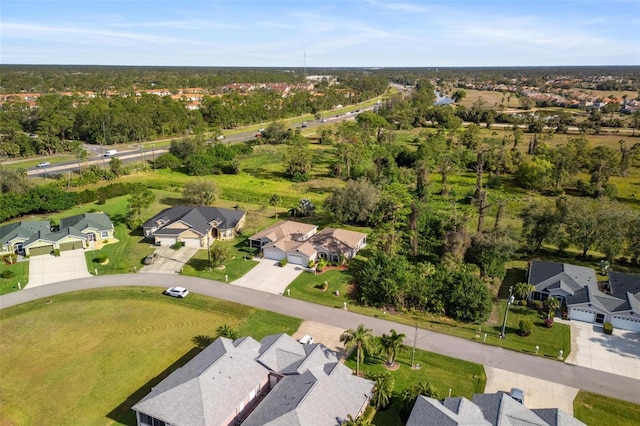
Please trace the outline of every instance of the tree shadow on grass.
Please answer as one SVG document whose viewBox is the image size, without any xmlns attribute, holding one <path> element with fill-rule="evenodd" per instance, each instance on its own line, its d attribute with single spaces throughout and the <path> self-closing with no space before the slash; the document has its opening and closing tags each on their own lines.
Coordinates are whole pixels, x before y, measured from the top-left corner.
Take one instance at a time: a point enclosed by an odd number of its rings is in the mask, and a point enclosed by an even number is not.
<svg viewBox="0 0 640 426">
<path fill-rule="evenodd" d="M 191 258 L 187 263 L 187 265 L 192 267 L 197 271 L 208 271 L 209 269 L 209 263 L 208 259 L 203 259 Z"/>
<path fill-rule="evenodd" d="M 108 413 L 106 417 L 122 424 L 135 426 L 137 422 L 135 412 L 130 408 L 143 398 L 156 386 L 173 372 L 187 363 L 203 350 L 199 347 L 194 347 L 182 356 L 159 374 L 150 380 L 126 398 L 123 402 Z"/>
</svg>

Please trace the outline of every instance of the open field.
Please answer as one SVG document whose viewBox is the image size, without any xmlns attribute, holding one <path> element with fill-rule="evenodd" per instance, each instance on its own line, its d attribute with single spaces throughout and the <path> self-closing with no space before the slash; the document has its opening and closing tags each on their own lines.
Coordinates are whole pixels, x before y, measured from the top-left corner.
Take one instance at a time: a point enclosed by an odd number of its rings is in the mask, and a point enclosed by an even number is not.
<svg viewBox="0 0 640 426">
<path fill-rule="evenodd" d="M 437 388 L 440 398 L 446 398 L 451 391 L 451 396 L 463 396 L 471 400 L 475 393 L 484 393 L 486 378 L 483 365 L 460 360 L 429 352 L 416 350 L 415 355 L 415 363 L 421 365 L 420 369 L 411 369 L 411 349 L 408 348 L 397 357 L 400 368 L 394 371 L 390 371 L 395 383 L 392 405 L 389 409 L 378 412 L 375 417 L 373 423 L 377 425 L 404 425 L 399 415 L 401 408 L 401 391 L 421 382 L 429 382 Z M 367 373 L 375 373 L 387 371 L 383 365 L 384 359 L 379 357 L 366 357 L 360 368 Z M 354 371 L 356 366 L 355 351 L 346 363 Z"/>
<path fill-rule="evenodd" d="M 65 294 L 46 300 L 39 300 L 0 311 L 0 353 L 0 374 L 2 381 L 0 424 L 40 424 L 45 417 L 47 424 L 81 424 L 86 425 L 135 424 L 135 417 L 130 408 L 161 380 L 198 353 L 197 343 L 215 335 L 217 326 L 226 324 L 237 330 L 240 335 L 250 335 L 259 340 L 266 335 L 283 332 L 291 334 L 298 328 L 300 320 L 194 294 L 184 299 L 176 299 L 161 295 L 162 289 L 132 287 L 103 289 Z"/>
<path fill-rule="evenodd" d="M 580 391 L 574 401 L 574 416 L 581 421 L 588 425 L 604 425 L 627 426 L 633 426 L 637 425 L 640 418 L 640 405 L 583 391 Z"/>
</svg>

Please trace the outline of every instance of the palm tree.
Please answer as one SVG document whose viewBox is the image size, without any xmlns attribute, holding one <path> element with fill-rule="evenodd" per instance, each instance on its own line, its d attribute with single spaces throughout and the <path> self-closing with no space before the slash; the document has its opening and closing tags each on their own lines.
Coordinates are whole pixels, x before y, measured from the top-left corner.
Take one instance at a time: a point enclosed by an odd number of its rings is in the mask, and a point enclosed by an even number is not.
<svg viewBox="0 0 640 426">
<path fill-rule="evenodd" d="M 535 291 L 535 286 L 532 285 L 527 283 L 521 282 L 514 285 L 513 294 L 517 299 L 521 300 L 525 300 L 528 298 L 529 294 Z"/>
<path fill-rule="evenodd" d="M 364 357 L 364 352 L 371 352 L 373 339 L 372 330 L 365 328 L 364 324 L 360 324 L 356 329 L 349 329 L 344 331 L 340 337 L 340 342 L 344 343 L 346 352 L 356 348 L 357 350 L 356 376 L 359 374 L 359 366 Z"/>
<path fill-rule="evenodd" d="M 548 314 L 547 319 L 550 319 L 551 315 L 551 313 L 556 311 L 561 305 L 560 300 L 552 296 L 549 296 L 545 302 L 545 306 L 548 311 Z"/>
<path fill-rule="evenodd" d="M 437 399 L 439 399 L 438 391 L 431 383 L 427 382 L 421 382 L 408 389 L 403 390 L 401 395 L 403 406 L 406 411 L 411 411 L 416 400 L 420 395 Z"/>
<path fill-rule="evenodd" d="M 237 338 L 237 332 L 229 326 L 227 324 L 223 324 L 216 329 L 216 336 L 217 338 L 222 337 L 229 338 L 227 339 L 236 340 Z"/>
<path fill-rule="evenodd" d="M 395 384 L 394 380 L 390 373 L 386 371 L 371 375 L 369 378 L 374 381 L 374 392 L 371 401 L 371 405 L 375 406 L 378 409 L 388 407 L 391 401 Z"/>
<path fill-rule="evenodd" d="M 370 420 L 366 419 L 365 419 L 361 416 L 354 418 L 350 413 L 345 420 L 341 423 L 341 426 L 376 426 L 372 424 Z"/>
<path fill-rule="evenodd" d="M 205 335 L 198 335 L 194 337 L 193 336 L 192 342 L 198 347 L 203 349 L 205 348 L 215 340 L 213 337 Z"/>
<path fill-rule="evenodd" d="M 387 366 L 394 366 L 397 353 L 405 349 L 405 346 L 403 345 L 403 341 L 406 335 L 402 333 L 397 333 L 393 328 L 390 335 L 383 334 L 380 340 L 383 352 L 387 355 Z"/>
</svg>

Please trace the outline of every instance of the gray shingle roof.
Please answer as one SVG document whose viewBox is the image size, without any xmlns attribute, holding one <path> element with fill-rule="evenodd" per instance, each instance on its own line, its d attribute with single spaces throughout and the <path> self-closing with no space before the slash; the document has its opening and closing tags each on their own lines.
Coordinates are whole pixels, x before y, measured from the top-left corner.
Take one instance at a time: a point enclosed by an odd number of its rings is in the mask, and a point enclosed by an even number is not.
<svg viewBox="0 0 640 426">
<path fill-rule="evenodd" d="M 181 368 L 172 373 L 155 387 L 152 391 L 132 408 L 174 425 L 196 426 L 221 424 L 248 395 L 269 375 L 269 370 L 254 361 L 258 354 L 259 344 L 250 338 L 240 339 L 234 342 L 225 338 L 219 338 Z"/>
<path fill-rule="evenodd" d="M 609 279 L 610 289 L 612 295 L 621 299 L 626 298 L 626 294 L 630 293 L 634 295 L 640 294 L 640 275 L 615 272 L 609 272 Z"/>
<path fill-rule="evenodd" d="M 160 226 L 164 227 L 177 221 L 181 221 L 199 234 L 204 235 L 213 227 L 210 223 L 215 222 L 214 228 L 222 230 L 235 228 L 246 213 L 241 210 L 236 210 L 217 207 L 205 206 L 191 206 L 179 205 L 163 210 L 147 221 L 143 224 L 143 228 L 151 228 L 156 227 L 159 220 L 165 222 Z"/>
<path fill-rule="evenodd" d="M 85 213 L 66 218 L 60 219 L 60 228 L 61 230 L 68 227 L 81 231 L 88 228 L 92 228 L 100 231 L 113 230 L 113 224 L 107 215 L 103 213 Z"/>
<path fill-rule="evenodd" d="M 107 231 L 113 229 L 113 224 L 107 215 L 103 213 L 86 213 L 60 219 L 60 230 L 55 232 L 50 231 L 50 221 L 24 221 L 11 224 L 0 227 L 0 243 L 4 244 L 17 237 L 25 238 L 25 247 L 39 240 L 54 243 L 68 236 L 74 236 L 82 239 L 86 238 L 85 234 L 81 231 L 91 228 L 99 231 Z"/>
<path fill-rule="evenodd" d="M 373 382 L 353 375 L 351 370 L 339 362 L 320 367 L 316 367 L 298 375 L 285 376 L 271 391 L 242 424 L 246 426 L 259 426 L 266 425 L 275 426 L 304 425 L 338 425 L 350 414 L 355 416 L 365 405 L 370 397 L 373 386 Z"/>
<path fill-rule="evenodd" d="M 0 226 L 0 244 L 6 244 L 10 241 L 18 237 L 27 240 L 39 231 L 45 232 L 49 232 L 50 224 L 48 220 L 40 220 L 36 221 L 22 221 Z"/>
<path fill-rule="evenodd" d="M 591 268 L 562 263 L 537 260 L 532 260 L 529 273 L 529 283 L 535 286 L 537 291 L 546 291 L 557 288 L 564 290 L 567 294 L 572 294 L 584 287 L 590 284 L 597 284 L 595 271 Z"/>
<path fill-rule="evenodd" d="M 501 426 L 505 425 L 520 426 L 584 426 L 584 424 L 573 417 L 557 409 L 528 409 L 503 392 L 499 392 L 492 394 L 475 394 L 472 402 L 463 397 L 454 398 L 448 398 L 441 402 L 435 399 L 421 396 L 417 399 L 408 421 L 407 426 L 488 425 Z"/>
</svg>

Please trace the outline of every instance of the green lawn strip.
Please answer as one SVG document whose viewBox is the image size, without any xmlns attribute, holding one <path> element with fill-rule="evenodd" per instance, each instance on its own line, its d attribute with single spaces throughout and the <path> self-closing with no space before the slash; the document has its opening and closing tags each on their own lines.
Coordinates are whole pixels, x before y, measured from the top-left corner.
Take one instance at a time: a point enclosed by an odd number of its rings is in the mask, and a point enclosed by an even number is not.
<svg viewBox="0 0 640 426">
<path fill-rule="evenodd" d="M 45 417 L 48 424 L 82 424 L 86 425 L 135 424 L 135 418 L 130 408 L 164 377 L 198 353 L 196 342 L 214 337 L 218 326 L 226 324 L 242 333 L 259 339 L 268 334 L 284 332 L 293 333 L 299 326 L 300 320 L 224 301 L 193 294 L 184 299 L 176 299 L 162 295 L 162 288 L 129 287 L 103 289 L 69 293 L 0 310 L 0 353 L 0 374 L 2 381 L 0 424 L 38 424 Z"/>
<path fill-rule="evenodd" d="M 573 403 L 574 417 L 588 425 L 605 425 L 628 426 L 638 425 L 640 417 L 640 405 L 596 394 L 583 391 L 579 391 Z"/>
<path fill-rule="evenodd" d="M 567 357 L 570 351 L 570 327 L 564 324 L 555 323 L 552 328 L 544 327 L 543 317 L 536 311 L 526 307 L 512 305 L 507 320 L 506 339 L 499 339 L 506 301 L 497 300 L 495 309 L 496 313 L 494 322 L 481 325 L 462 323 L 437 315 L 414 311 L 400 313 L 386 312 L 380 309 L 362 306 L 354 302 L 349 296 L 349 285 L 351 278 L 349 271 L 330 270 L 317 275 L 307 272 L 300 274 L 288 287 L 291 297 L 322 305 L 341 308 L 346 301 L 350 311 L 413 326 L 417 324 L 421 328 L 459 337 L 530 354 L 535 354 L 535 347 L 539 346 L 538 355 L 556 359 L 560 350 L 563 350 L 563 358 Z M 520 320 L 525 318 L 533 322 L 532 334 L 526 338 L 516 335 Z M 325 280 L 328 284 L 327 290 L 322 291 Z M 335 296 L 337 290 L 340 296 Z M 486 341 L 483 339 L 486 332 Z"/>
<path fill-rule="evenodd" d="M 208 251 L 204 249 L 199 250 L 189 261 L 183 269 L 183 275 L 194 276 L 202 278 L 225 282 L 225 278 L 229 282 L 233 281 L 241 277 L 259 263 L 252 259 L 252 255 L 247 252 L 239 249 L 247 246 L 246 242 L 246 238 L 242 238 L 232 241 L 215 241 L 212 246 L 221 246 L 227 248 L 229 255 L 229 259 L 223 264 L 224 268 L 214 267 L 210 270 L 209 263 Z"/>
<path fill-rule="evenodd" d="M 471 399 L 475 393 L 483 393 L 486 382 L 486 376 L 482 365 L 469 362 L 421 350 L 415 350 L 415 363 L 420 365 L 420 369 L 414 369 L 410 368 L 412 348 L 408 348 L 398 356 L 397 361 L 401 366 L 398 370 L 390 371 L 395 383 L 392 406 L 386 410 L 378 412 L 373 423 L 383 425 L 403 425 L 399 416 L 401 407 L 401 391 L 421 382 L 429 382 L 437 388 L 440 398 L 447 398 L 451 389 L 451 396 L 461 396 Z M 367 373 L 375 373 L 388 370 L 383 367 L 384 358 L 379 357 L 366 357 L 360 369 Z M 356 370 L 355 351 L 346 363 L 349 368 Z"/>
<path fill-rule="evenodd" d="M 14 276 L 10 278 L 4 278 L 0 277 L 0 295 L 16 291 L 18 291 L 18 283 L 20 283 L 22 289 L 28 283 L 29 273 L 29 261 L 23 261 L 8 265 L 4 261 L 0 267 L 0 274 L 5 271 L 9 271 L 13 272 Z"/>
</svg>

